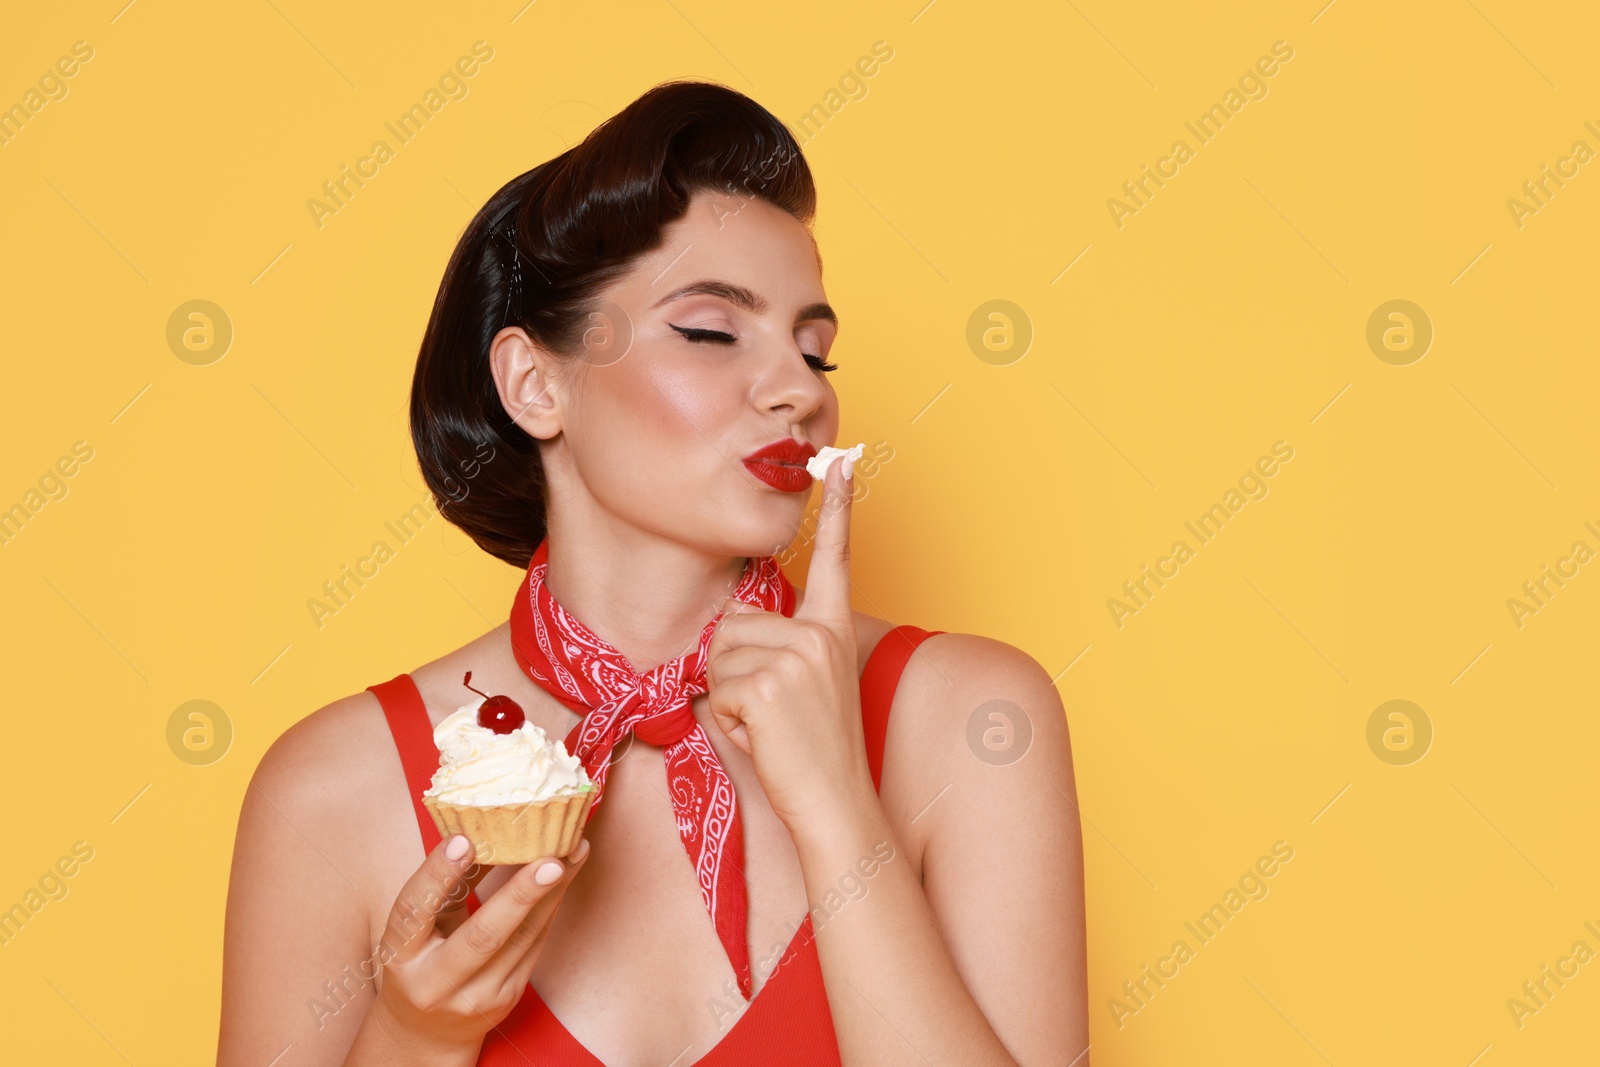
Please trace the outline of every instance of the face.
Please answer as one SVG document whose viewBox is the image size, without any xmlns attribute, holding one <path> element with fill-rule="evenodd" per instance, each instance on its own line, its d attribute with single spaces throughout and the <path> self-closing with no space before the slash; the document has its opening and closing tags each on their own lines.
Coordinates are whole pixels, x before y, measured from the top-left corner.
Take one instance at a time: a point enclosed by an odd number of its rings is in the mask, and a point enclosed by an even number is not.
<svg viewBox="0 0 1600 1067">
<path fill-rule="evenodd" d="M 838 328 L 825 301 L 815 245 L 802 223 L 767 202 L 703 190 L 693 196 L 686 215 L 665 229 L 663 241 L 600 294 L 605 310 L 594 318 L 582 355 L 552 358 L 536 349 L 518 350 L 527 336 L 519 329 L 504 330 L 495 345 L 496 378 L 508 410 L 541 444 L 541 457 L 550 487 L 551 524 L 620 522 L 712 553 L 735 556 L 776 554 L 797 534 L 814 485 L 808 474 L 785 489 L 756 476 L 744 461 L 752 453 L 785 439 L 819 448 L 835 442 L 839 407 L 825 368 Z"/>
</svg>

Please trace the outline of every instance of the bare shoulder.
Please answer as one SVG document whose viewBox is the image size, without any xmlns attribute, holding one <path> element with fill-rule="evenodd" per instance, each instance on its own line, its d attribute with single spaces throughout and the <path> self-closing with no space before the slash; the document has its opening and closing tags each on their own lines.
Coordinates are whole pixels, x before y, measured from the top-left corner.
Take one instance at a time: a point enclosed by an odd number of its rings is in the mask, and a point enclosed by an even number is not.
<svg viewBox="0 0 1600 1067">
<path fill-rule="evenodd" d="M 924 639 L 910 660 L 894 699 L 885 754 L 885 811 L 909 851 L 915 851 L 924 891 L 952 959 L 981 1010 L 1019 1063 L 1063 1062 L 1088 1045 L 1087 976 L 1082 844 L 1066 710 L 1048 672 L 1030 654 L 1003 642 L 974 634 L 946 633 Z"/>
<path fill-rule="evenodd" d="M 381 705 L 369 690 L 335 700 L 290 725 L 268 748 L 255 772 L 249 787 L 288 819 L 317 824 L 347 845 L 368 835 L 354 815 L 367 811 L 375 792 L 403 779 L 403 773 Z"/>
<path fill-rule="evenodd" d="M 1040 684 L 1051 687 L 1050 676 L 1031 655 L 1017 647 L 987 636 L 957 632 L 940 632 L 920 643 L 918 655 L 907 668 L 907 679 L 914 684 L 927 681 L 929 677 L 943 685 L 953 685 L 957 688 L 1032 688 Z"/>
<path fill-rule="evenodd" d="M 1020 762 L 1030 753 L 1035 739 L 1067 751 L 1066 710 L 1048 672 L 1032 655 L 1010 644 L 978 634 L 938 633 L 921 642 L 908 662 L 896 693 L 890 731 L 904 740 L 931 733 L 938 742 L 933 749 L 949 757 L 973 756 L 981 766 L 1002 766 Z M 1009 727 L 989 736 L 976 753 L 968 743 L 968 731 L 1003 725 Z M 895 719 L 905 728 L 896 732 Z"/>
<path fill-rule="evenodd" d="M 1025 805 L 1057 807 L 1064 798 L 1075 801 L 1069 733 L 1065 708 L 1048 672 L 1033 656 L 1015 646 L 982 635 L 952 632 L 935 634 L 919 644 L 907 664 L 894 696 L 886 740 L 882 793 L 888 812 L 904 814 L 910 845 L 920 854 L 937 827 L 949 831 L 969 821 L 958 816 L 971 813 L 970 825 L 980 828 L 991 815 L 997 792 Z M 947 805 L 953 818 L 921 818 L 922 810 Z"/>
<path fill-rule="evenodd" d="M 323 1003 L 323 981 L 346 978 L 370 950 L 372 926 L 383 919 L 394 893 L 396 828 L 404 796 L 403 774 L 377 698 L 365 692 L 336 700 L 297 721 L 273 742 L 255 769 L 242 801 L 230 875 L 224 938 L 222 1006 L 218 1062 L 228 1066 L 269 1062 L 288 1043 L 299 1045 L 295 1053 L 307 1064 L 341 1063 L 374 991 L 369 981 L 350 979 L 349 998 Z"/>
<path fill-rule="evenodd" d="M 413 812 L 403 802 L 407 792 L 404 770 L 380 702 L 369 690 L 336 699 L 292 724 L 272 743 L 254 772 L 241 810 L 240 833 L 263 832 L 309 850 L 314 860 L 369 925 L 374 908 L 385 908 L 397 884 L 423 860 Z"/>
<path fill-rule="evenodd" d="M 362 889 L 374 906 L 387 907 L 397 886 L 423 861 L 424 854 L 403 766 L 383 708 L 374 692 L 363 690 L 332 701 L 291 725 L 271 746 L 258 769 L 250 791 L 259 792 L 286 818 L 317 829 L 318 840 L 347 858 L 366 878 L 351 873 L 349 880 Z"/>
</svg>

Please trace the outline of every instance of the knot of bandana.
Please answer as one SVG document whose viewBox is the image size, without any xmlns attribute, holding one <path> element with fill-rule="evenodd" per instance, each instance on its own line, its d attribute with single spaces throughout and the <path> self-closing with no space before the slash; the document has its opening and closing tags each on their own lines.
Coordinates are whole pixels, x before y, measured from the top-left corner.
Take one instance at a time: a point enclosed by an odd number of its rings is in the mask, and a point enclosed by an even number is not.
<svg viewBox="0 0 1600 1067">
<path fill-rule="evenodd" d="M 624 656 L 560 606 L 544 583 L 548 559 L 548 539 L 537 547 L 512 607 L 509 629 L 514 656 L 532 681 L 583 717 L 566 738 L 567 749 L 581 760 L 598 790 L 591 809 L 599 811 L 614 747 L 631 733 L 645 743 L 663 747 L 669 790 L 680 838 L 697 877 L 705 906 L 735 973 L 741 993 L 747 1001 L 751 994 L 742 826 L 732 783 L 720 763 L 706 733 L 691 711 L 690 699 L 707 691 L 706 669 L 709 647 L 720 612 L 705 625 L 694 650 L 638 674 Z M 732 597 L 763 609 L 793 616 L 795 592 L 772 556 L 750 558 Z"/>
</svg>

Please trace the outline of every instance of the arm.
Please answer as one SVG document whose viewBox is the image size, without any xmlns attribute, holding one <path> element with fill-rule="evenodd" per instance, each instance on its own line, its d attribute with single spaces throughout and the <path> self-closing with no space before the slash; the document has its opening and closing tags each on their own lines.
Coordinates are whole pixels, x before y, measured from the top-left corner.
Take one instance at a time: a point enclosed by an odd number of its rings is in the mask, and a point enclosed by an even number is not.
<svg viewBox="0 0 1600 1067">
<path fill-rule="evenodd" d="M 446 1065 L 475 1063 L 460 1050 L 429 1049 L 409 1040 L 401 1043 L 382 1017 L 371 1013 L 380 961 L 370 941 L 370 873 L 374 868 L 364 856 L 358 815 L 369 808 L 372 782 L 364 782 L 361 761 L 350 756 L 372 739 L 370 695 L 338 701 L 295 724 L 272 745 L 256 770 L 243 800 L 230 879 L 225 925 L 218 1067 L 261 1067 L 280 1058 L 299 1067 L 365 1063 Z"/>
<path fill-rule="evenodd" d="M 810 820 L 795 835 L 816 929 L 817 946 L 843 1061 L 846 1065 L 957 1063 L 987 1066 L 1059 1064 L 1088 1067 L 1087 979 L 1081 840 L 1065 711 L 1047 674 L 1030 657 L 1003 643 L 966 635 L 943 635 L 925 640 L 905 672 L 890 720 L 881 802 L 868 781 L 833 811 Z M 980 704 L 1005 699 L 1025 716 L 1033 735 L 1025 754 L 1011 762 L 985 762 L 968 747 L 968 720 Z M 924 861 L 920 882 L 906 850 L 919 844 Z M 864 881 L 866 890 L 851 900 L 850 889 Z"/>
</svg>

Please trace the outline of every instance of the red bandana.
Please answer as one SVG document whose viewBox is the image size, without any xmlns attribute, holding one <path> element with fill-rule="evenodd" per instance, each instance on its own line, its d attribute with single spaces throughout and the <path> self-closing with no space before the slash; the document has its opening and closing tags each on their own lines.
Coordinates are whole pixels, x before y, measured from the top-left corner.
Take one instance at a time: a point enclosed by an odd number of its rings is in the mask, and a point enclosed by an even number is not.
<svg viewBox="0 0 1600 1067">
<path fill-rule="evenodd" d="M 556 601 L 544 583 L 549 543 L 545 538 L 536 549 L 510 612 L 510 636 L 514 655 L 531 680 L 584 717 L 564 740 L 569 751 L 579 757 L 598 790 L 591 810 L 600 808 L 613 748 L 632 731 L 643 742 L 663 747 L 669 791 L 681 839 L 696 873 L 704 901 L 747 1001 L 751 994 L 742 827 L 733 786 L 690 707 L 690 698 L 707 691 L 706 668 L 709 647 L 720 612 L 705 625 L 695 650 L 639 675 L 622 653 L 589 630 Z M 795 605 L 795 591 L 772 556 L 750 558 L 732 597 L 792 617 Z"/>
</svg>

